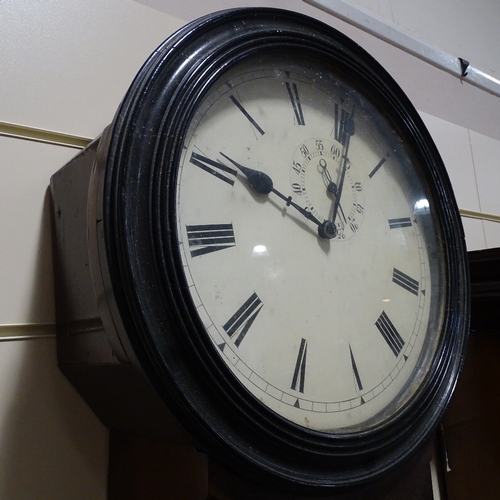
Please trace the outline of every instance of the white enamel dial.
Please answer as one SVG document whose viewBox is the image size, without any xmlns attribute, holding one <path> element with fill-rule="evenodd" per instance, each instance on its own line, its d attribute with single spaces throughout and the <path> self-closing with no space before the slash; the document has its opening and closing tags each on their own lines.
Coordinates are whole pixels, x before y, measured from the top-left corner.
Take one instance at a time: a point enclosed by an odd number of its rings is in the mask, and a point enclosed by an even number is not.
<svg viewBox="0 0 500 500">
<path fill-rule="evenodd" d="M 431 260 L 437 244 L 434 240 L 429 203 L 403 142 L 378 110 L 359 92 L 325 69 L 282 58 L 240 62 L 212 85 L 193 117 L 186 138 L 177 181 L 177 225 L 180 251 L 191 296 L 215 350 L 241 385 L 268 408 L 295 424 L 323 432 L 349 432 L 373 426 L 405 404 L 422 380 L 436 344 L 435 331 L 440 320 L 438 273 Z"/>
</svg>

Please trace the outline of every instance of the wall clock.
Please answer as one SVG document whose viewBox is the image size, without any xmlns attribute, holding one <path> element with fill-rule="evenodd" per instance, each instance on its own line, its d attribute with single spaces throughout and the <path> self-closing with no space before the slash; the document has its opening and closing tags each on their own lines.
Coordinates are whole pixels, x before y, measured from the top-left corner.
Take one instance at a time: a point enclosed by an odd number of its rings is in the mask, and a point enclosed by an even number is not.
<svg viewBox="0 0 500 500">
<path fill-rule="evenodd" d="M 156 50 L 137 75 L 110 126 L 86 153 L 53 177 L 52 185 L 60 267 L 71 268 L 70 258 L 62 249 L 71 230 L 88 237 L 88 260 L 104 333 L 112 347 L 113 368 L 145 380 L 197 443 L 224 464 L 261 483 L 305 493 L 334 492 L 379 478 L 411 457 L 433 433 L 449 401 L 463 360 L 468 324 L 468 280 L 463 233 L 453 194 L 441 159 L 417 112 L 388 73 L 355 43 L 325 24 L 292 12 L 263 8 L 227 10 L 204 17 L 178 31 Z M 89 398 L 98 414 L 110 415 L 109 397 Z M 81 224 L 75 226 L 76 188 L 84 192 Z M 88 169 L 88 185 L 77 187 L 74 178 L 79 167 Z M 59 304 L 57 313 L 73 320 L 66 305 Z M 60 361 L 74 377 L 60 347 Z M 105 364 L 89 356 L 85 363 Z M 116 380 L 112 388 L 127 393 Z M 61 336 L 67 346 L 71 335 Z"/>
</svg>

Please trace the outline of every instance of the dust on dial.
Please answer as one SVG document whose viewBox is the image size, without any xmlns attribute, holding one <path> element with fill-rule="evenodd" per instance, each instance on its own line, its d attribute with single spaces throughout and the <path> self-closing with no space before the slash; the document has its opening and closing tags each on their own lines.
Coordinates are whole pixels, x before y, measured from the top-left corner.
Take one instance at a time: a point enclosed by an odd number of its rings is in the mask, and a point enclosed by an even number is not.
<svg viewBox="0 0 500 500">
<path fill-rule="evenodd" d="M 369 102 L 326 69 L 279 56 L 265 61 L 250 59 L 236 65 L 211 87 L 192 118 L 179 168 L 177 196 L 177 224 L 184 271 L 194 304 L 215 349 L 233 374 L 261 403 L 291 422 L 323 432 L 352 432 L 375 425 L 405 403 L 421 382 L 436 345 L 431 339 L 440 317 L 434 301 L 439 301 L 439 285 L 429 261 L 429 252 L 437 250 L 428 206 L 414 208 L 426 196 L 409 156 L 396 133 Z M 353 119 L 341 121 L 342 112 Z"/>
</svg>

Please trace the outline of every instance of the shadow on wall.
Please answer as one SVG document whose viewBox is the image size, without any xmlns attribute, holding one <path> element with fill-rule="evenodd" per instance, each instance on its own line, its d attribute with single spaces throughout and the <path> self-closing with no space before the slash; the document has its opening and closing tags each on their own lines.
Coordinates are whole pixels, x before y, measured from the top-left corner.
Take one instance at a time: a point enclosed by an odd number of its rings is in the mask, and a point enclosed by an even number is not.
<svg viewBox="0 0 500 500">
<path fill-rule="evenodd" d="M 29 302 L 29 310 L 27 311 L 27 322 L 38 323 L 41 318 L 49 318 L 53 322 L 55 317 L 54 306 L 54 274 L 52 252 L 52 232 L 51 199 L 50 188 L 47 187 L 44 194 L 36 254 L 36 259 L 34 263 L 32 272 L 33 280 Z"/>
<path fill-rule="evenodd" d="M 59 370 L 57 366 L 55 337 L 20 341 L 0 342 L 0 498 L 11 500 L 106 500 L 107 475 L 108 432 Z M 39 242 L 34 284 L 29 319 L 44 316 L 40 308 L 53 302 L 47 294 L 53 295 L 49 196 L 46 192 Z"/>
</svg>

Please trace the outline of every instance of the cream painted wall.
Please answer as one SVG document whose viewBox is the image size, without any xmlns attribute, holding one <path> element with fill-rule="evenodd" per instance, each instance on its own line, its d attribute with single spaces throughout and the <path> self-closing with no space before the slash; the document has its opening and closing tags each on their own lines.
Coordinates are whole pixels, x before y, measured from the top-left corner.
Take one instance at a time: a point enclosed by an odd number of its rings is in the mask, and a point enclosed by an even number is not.
<svg viewBox="0 0 500 500">
<path fill-rule="evenodd" d="M 49 209 L 47 192 L 50 176 L 76 154 L 78 150 L 0 136 L 0 329 L 0 498 L 8 500 L 105 500 L 107 487 L 108 432 L 57 368 L 55 352 L 53 290 Z M 182 24 L 179 20 L 131 1 L 113 0 L 55 0 L 23 2 L 16 0 L 1 0 L 0 5 L 0 121 L 89 137 L 97 136 L 109 122 L 138 68 L 161 41 Z M 12 336 L 25 334 L 39 336 L 30 340 L 8 340 Z"/>
<path fill-rule="evenodd" d="M 417 38 L 449 54 L 468 60 L 472 65 L 498 79 L 500 78 L 500 62 L 495 47 L 500 46 L 500 32 L 497 27 L 500 19 L 500 4 L 495 0 L 481 0 L 473 2 L 458 2 L 454 0 L 421 0 L 417 3 L 413 0 L 354 0 L 352 2 L 395 24 Z"/>
<path fill-rule="evenodd" d="M 120 100 L 140 66 L 157 45 L 185 21 L 217 8 L 256 4 L 292 9 L 316 16 L 342 30 L 366 48 L 389 69 L 419 109 L 437 144 L 448 168 L 460 208 L 500 214 L 500 202 L 496 192 L 500 182 L 500 99 L 470 88 L 376 39 L 298 0 L 247 1 L 207 0 L 201 2 L 182 0 L 34 0 L 30 2 L 2 0 L 0 4 L 0 121 L 94 138 L 111 120 Z M 50 176 L 77 152 L 73 149 L 0 136 L 0 284 L 0 498 L 10 500 L 97 500 L 106 498 L 107 432 L 57 368 L 55 356 L 53 286 L 47 189 Z M 419 10 L 422 3 L 405 2 L 407 10 L 397 0 L 358 0 L 362 4 L 409 27 L 417 13 L 421 32 L 425 37 L 426 18 Z M 500 224 L 464 218 L 468 249 L 500 246 Z M 473 50 L 494 53 L 498 44 L 488 45 L 499 34 L 481 22 L 476 28 L 487 32 L 488 39 L 478 40 Z M 427 9 L 449 9 L 451 0 L 432 0 Z M 496 4 L 484 1 L 485 18 L 490 13 L 498 14 Z M 452 50 L 458 42 L 444 34 L 445 49 Z M 29 340 L 9 340 L 22 333 L 39 337 Z M 461 21 L 474 26 L 468 15 Z"/>
</svg>

